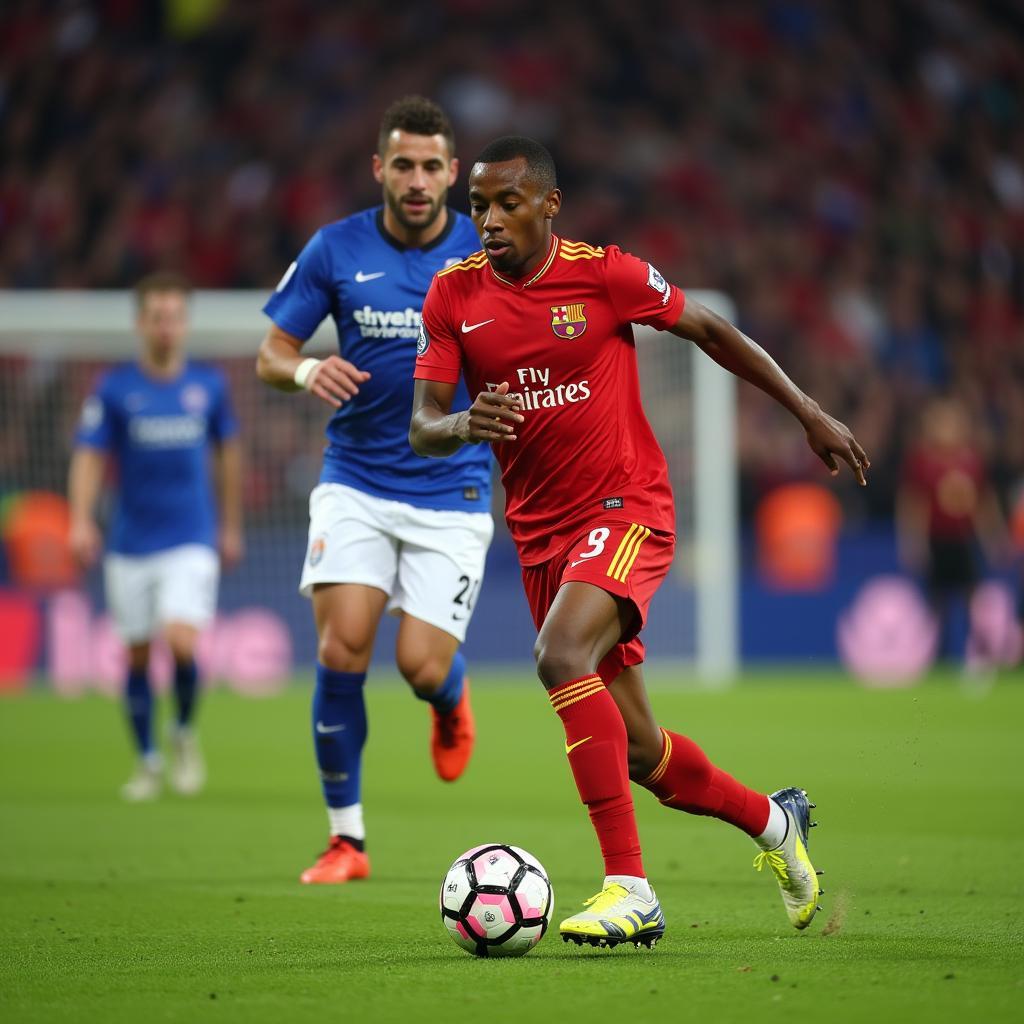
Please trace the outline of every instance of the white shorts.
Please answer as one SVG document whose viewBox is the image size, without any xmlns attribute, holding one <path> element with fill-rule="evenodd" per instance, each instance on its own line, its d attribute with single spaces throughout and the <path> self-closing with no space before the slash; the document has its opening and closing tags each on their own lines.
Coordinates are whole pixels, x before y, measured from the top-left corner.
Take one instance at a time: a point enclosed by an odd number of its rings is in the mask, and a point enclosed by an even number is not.
<svg viewBox="0 0 1024 1024">
<path fill-rule="evenodd" d="M 141 556 L 110 553 L 104 558 L 104 578 L 107 604 L 118 632 L 126 643 L 139 643 L 154 637 L 167 623 L 182 623 L 202 628 L 212 620 L 215 614 L 219 576 L 219 557 L 212 548 L 199 544 L 188 544 Z"/>
<path fill-rule="evenodd" d="M 384 591 L 390 598 L 387 609 L 391 615 L 406 614 L 433 625 L 463 642 L 483 577 L 487 549 L 494 530 L 490 514 L 423 509 L 401 502 L 379 498 L 341 484 L 319 484 L 310 496 L 310 525 L 307 552 L 300 583 L 300 592 L 309 598 L 316 583 L 358 583 Z"/>
</svg>

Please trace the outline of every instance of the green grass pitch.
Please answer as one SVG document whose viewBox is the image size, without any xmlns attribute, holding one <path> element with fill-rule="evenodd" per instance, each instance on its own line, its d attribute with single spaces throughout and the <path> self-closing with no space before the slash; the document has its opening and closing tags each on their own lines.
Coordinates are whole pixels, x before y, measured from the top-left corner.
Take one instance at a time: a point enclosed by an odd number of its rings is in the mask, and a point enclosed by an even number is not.
<svg viewBox="0 0 1024 1024">
<path fill-rule="evenodd" d="M 641 790 L 636 793 L 646 863 L 667 915 L 668 933 L 656 950 L 583 950 L 559 942 L 556 922 L 597 889 L 601 873 L 597 848 L 565 763 L 560 727 L 539 686 L 526 678 L 480 677 L 475 686 L 479 746 L 467 778 L 451 786 L 436 781 L 428 761 L 426 708 L 396 683 L 375 681 L 368 688 L 371 728 L 364 787 L 374 878 L 342 887 L 301 887 L 296 877 L 323 845 L 325 829 L 308 734 L 308 688 L 298 684 L 276 699 L 252 702 L 218 690 L 205 701 L 202 726 L 212 781 L 203 796 L 135 807 L 120 804 L 115 791 L 130 767 L 127 744 L 116 706 L 99 697 L 65 703 L 41 692 L 0 703 L 0 1019 L 7 1021 L 192 1021 L 285 1022 L 653 1020 L 690 1021 L 1020 1021 L 1024 994 L 1021 866 L 1024 861 L 1023 691 L 1018 677 L 974 698 L 947 677 L 904 692 L 865 693 L 837 676 L 764 676 L 721 694 L 686 690 L 657 678 L 652 700 L 663 722 L 698 739 L 717 762 L 758 788 L 804 785 L 819 805 L 810 853 L 825 875 L 824 912 L 804 934 L 788 927 L 773 878 L 753 872 L 751 842 L 719 822 L 668 811 Z M 450 861 L 473 843 L 513 842 L 537 854 L 551 874 L 556 894 L 555 926 L 533 952 L 520 960 L 475 960 L 450 942 L 437 916 L 438 883 Z"/>
</svg>

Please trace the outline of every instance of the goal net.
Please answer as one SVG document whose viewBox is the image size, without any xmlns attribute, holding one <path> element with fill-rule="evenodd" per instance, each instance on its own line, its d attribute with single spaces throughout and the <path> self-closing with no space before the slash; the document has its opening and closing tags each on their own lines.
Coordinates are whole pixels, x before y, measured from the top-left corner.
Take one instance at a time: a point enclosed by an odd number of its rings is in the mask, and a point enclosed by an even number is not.
<svg viewBox="0 0 1024 1024">
<path fill-rule="evenodd" d="M 27 495 L 64 494 L 71 441 L 84 398 L 105 367 L 137 354 L 130 292 L 0 292 L 0 523 L 7 532 L 0 568 L 0 617 L 36 633 L 35 668 L 65 692 L 118 686 L 120 649 L 105 616 L 99 572 L 59 579 L 42 586 L 19 573 L 8 529 Z M 189 356 L 218 364 L 227 373 L 245 452 L 246 558 L 240 567 L 222 578 L 219 619 L 201 649 L 208 674 L 252 691 L 269 690 L 315 660 L 315 638 L 308 604 L 296 591 L 305 550 L 308 496 L 317 479 L 328 409 L 307 396 L 278 393 L 258 380 L 254 371 L 255 352 L 266 328 L 262 292 L 205 292 L 193 295 Z M 679 544 L 673 572 L 655 599 L 646 636 L 651 662 L 689 663 L 706 678 L 728 678 L 736 668 L 736 520 L 733 380 L 693 347 L 671 336 L 640 328 L 637 333 L 645 405 L 669 462 L 676 499 Z M 472 664 L 526 664 L 535 634 L 522 593 L 515 553 L 501 520 L 503 496 L 496 487 L 496 536 L 466 648 Z M 326 353 L 335 347 L 333 324 L 326 322 L 304 351 Z M 377 641 L 377 660 L 391 662 L 393 629 L 385 624 Z M 716 292 L 693 295 L 732 319 L 731 303 Z M 30 658 L 33 647 L 30 634 L 23 647 Z"/>
</svg>

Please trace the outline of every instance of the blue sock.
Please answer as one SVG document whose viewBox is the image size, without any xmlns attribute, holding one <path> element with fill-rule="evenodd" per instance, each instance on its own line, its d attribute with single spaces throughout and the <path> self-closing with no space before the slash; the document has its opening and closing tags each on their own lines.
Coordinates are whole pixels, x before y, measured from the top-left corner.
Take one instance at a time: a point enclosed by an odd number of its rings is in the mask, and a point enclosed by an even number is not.
<svg viewBox="0 0 1024 1024">
<path fill-rule="evenodd" d="M 124 694 L 126 711 L 138 752 L 143 756 L 153 754 L 152 731 L 153 699 L 146 670 L 129 670 Z"/>
<path fill-rule="evenodd" d="M 461 700 L 466 669 L 466 663 L 461 651 L 457 651 L 453 657 L 448 675 L 438 690 L 431 694 L 421 694 L 417 692 L 417 697 L 428 702 L 441 714 L 445 714 L 453 710 Z"/>
<path fill-rule="evenodd" d="M 175 662 L 174 689 L 177 706 L 177 719 L 178 725 L 184 727 L 190 725 L 194 713 L 198 691 L 198 675 L 196 663 L 193 659 L 187 662 Z"/>
<path fill-rule="evenodd" d="M 361 755 L 368 731 L 363 689 L 366 673 L 337 672 L 318 664 L 312 708 L 313 737 L 325 801 L 329 807 L 346 807 L 360 802 Z"/>
</svg>

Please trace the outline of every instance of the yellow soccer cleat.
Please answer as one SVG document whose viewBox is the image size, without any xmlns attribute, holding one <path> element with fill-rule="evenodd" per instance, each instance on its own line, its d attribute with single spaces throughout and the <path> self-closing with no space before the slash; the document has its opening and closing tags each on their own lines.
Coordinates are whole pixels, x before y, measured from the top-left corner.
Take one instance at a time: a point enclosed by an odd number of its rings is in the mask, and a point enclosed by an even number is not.
<svg viewBox="0 0 1024 1024">
<path fill-rule="evenodd" d="M 631 942 L 636 946 L 653 947 L 664 934 L 665 920 L 657 897 L 651 889 L 651 899 L 647 900 L 617 883 L 612 883 L 583 903 L 587 909 L 562 921 L 560 931 L 563 941 L 602 947 L 613 947 L 622 942 Z"/>
<path fill-rule="evenodd" d="M 776 876 L 789 920 L 796 929 L 805 929 L 810 923 L 818 909 L 818 897 L 823 894 L 818 882 L 818 876 L 808 856 L 808 829 L 818 823 L 809 821 L 809 810 L 815 806 L 807 801 L 806 791 L 795 788 L 787 788 L 771 794 L 770 798 L 784 810 L 788 823 L 786 837 L 781 845 L 775 849 L 758 853 L 752 862 L 759 872 L 767 865 Z"/>
</svg>

